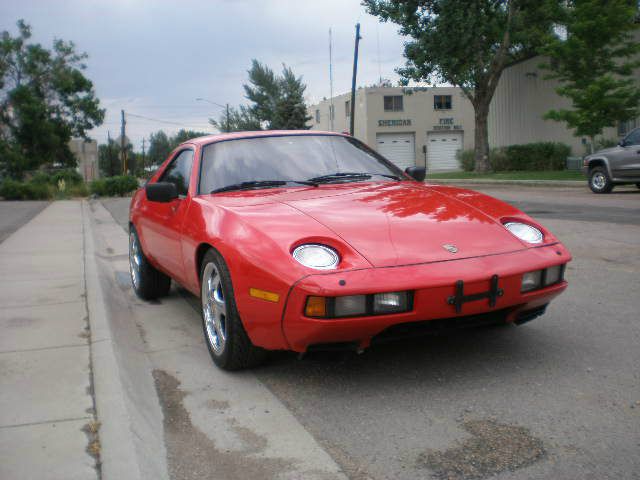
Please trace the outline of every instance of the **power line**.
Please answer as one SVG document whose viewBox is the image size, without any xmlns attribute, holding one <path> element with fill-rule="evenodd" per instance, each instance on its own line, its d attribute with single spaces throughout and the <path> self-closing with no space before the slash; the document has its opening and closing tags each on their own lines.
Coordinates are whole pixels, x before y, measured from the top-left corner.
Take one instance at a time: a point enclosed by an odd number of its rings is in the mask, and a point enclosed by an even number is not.
<svg viewBox="0 0 640 480">
<path fill-rule="evenodd" d="M 184 128 L 202 128 L 202 125 L 198 127 L 196 127 L 193 125 L 187 125 L 180 123 L 148 117 L 127 112 L 127 115 L 133 117 L 149 121 L 166 124 L 183 127 Z"/>
</svg>

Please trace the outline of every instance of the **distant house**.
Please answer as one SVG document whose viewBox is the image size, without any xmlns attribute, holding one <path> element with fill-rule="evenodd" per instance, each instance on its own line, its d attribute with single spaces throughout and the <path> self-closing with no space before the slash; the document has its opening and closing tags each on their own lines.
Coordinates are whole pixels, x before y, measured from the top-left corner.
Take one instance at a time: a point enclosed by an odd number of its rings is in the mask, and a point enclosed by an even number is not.
<svg viewBox="0 0 640 480">
<path fill-rule="evenodd" d="M 98 159 L 98 148 L 97 141 L 93 140 L 85 140 L 81 138 L 72 138 L 69 143 L 69 147 L 71 151 L 77 159 L 77 171 L 81 174 L 85 181 L 91 181 L 97 179 L 100 175 Z"/>
</svg>

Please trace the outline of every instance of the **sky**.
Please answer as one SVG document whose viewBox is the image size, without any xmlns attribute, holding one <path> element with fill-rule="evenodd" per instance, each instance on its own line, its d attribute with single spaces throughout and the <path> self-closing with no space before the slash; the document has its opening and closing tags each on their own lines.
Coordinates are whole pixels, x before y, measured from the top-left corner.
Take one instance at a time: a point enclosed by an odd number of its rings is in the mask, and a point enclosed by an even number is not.
<svg viewBox="0 0 640 480">
<path fill-rule="evenodd" d="M 181 128 L 210 132 L 216 132 L 207 122 L 210 117 L 218 118 L 224 109 L 208 102 L 236 105 L 246 103 L 242 86 L 247 80 L 247 71 L 254 58 L 279 72 L 285 63 L 306 82 L 306 103 L 312 104 L 329 95 L 329 29 L 332 28 L 334 95 L 348 92 L 351 84 L 355 23 L 361 23 L 361 35 L 358 78 L 358 85 L 372 85 L 381 77 L 397 82 L 398 77 L 394 70 L 403 63 L 403 38 L 398 34 L 396 25 L 381 22 L 366 13 L 359 0 L 186 0 L 180 1 L 102 0 L 0 0 L 0 29 L 16 34 L 16 21 L 21 18 L 31 25 L 34 41 L 50 47 L 54 38 L 73 41 L 79 50 L 88 54 L 86 75 L 93 81 L 97 95 L 106 111 L 105 123 L 88 134 L 100 143 L 106 142 L 108 131 L 114 139 L 120 132 L 120 110 L 126 110 L 127 134 L 137 151 L 141 148 L 142 140 L 159 129 L 171 134 Z"/>
</svg>

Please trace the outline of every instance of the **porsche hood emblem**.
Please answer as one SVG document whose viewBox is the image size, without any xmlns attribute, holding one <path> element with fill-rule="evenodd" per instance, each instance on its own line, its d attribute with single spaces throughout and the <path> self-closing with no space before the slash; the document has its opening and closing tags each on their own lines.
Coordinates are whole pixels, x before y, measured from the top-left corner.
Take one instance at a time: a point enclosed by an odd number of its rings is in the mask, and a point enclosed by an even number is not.
<svg viewBox="0 0 640 480">
<path fill-rule="evenodd" d="M 446 250 L 453 254 L 457 253 L 458 251 L 458 249 L 455 245 L 451 244 L 443 244 L 442 247 Z"/>
</svg>

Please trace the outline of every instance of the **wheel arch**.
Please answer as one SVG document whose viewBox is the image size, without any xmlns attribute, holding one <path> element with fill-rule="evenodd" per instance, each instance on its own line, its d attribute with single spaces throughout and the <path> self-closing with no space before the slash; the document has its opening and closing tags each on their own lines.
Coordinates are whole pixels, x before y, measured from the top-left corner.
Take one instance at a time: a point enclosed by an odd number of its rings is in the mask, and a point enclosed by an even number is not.
<svg viewBox="0 0 640 480">
<path fill-rule="evenodd" d="M 605 157 L 596 157 L 589 160 L 588 165 L 588 170 L 589 172 L 597 167 L 604 167 L 608 174 L 611 179 L 612 175 L 609 164 L 609 160 Z"/>
</svg>

